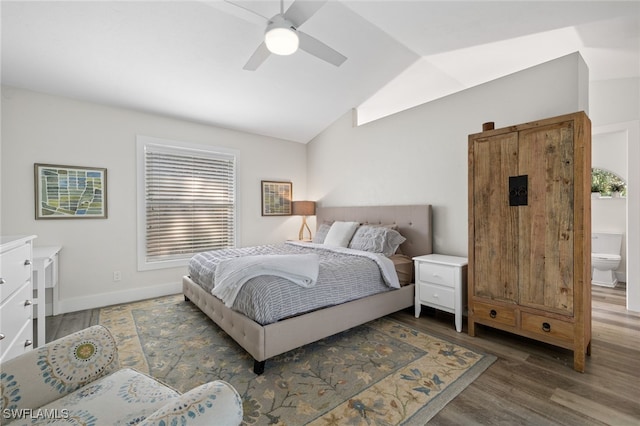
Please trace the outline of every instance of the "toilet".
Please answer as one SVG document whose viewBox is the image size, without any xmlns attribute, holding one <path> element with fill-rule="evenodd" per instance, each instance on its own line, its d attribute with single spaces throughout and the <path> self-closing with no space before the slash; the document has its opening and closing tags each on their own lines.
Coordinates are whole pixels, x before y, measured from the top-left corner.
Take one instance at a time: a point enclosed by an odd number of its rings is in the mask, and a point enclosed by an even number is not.
<svg viewBox="0 0 640 426">
<path fill-rule="evenodd" d="M 617 278 L 615 272 L 619 265 L 621 260 L 621 256 L 622 234 L 592 233 L 592 252 L 591 256 L 592 264 L 592 284 L 608 287 L 615 287 L 617 283 Z"/>
</svg>

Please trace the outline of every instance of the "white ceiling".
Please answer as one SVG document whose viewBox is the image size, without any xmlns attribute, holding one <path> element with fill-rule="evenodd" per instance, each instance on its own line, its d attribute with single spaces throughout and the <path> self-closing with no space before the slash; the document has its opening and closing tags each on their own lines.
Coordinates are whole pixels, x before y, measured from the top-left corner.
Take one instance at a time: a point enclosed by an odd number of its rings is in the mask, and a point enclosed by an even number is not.
<svg viewBox="0 0 640 426">
<path fill-rule="evenodd" d="M 640 3 L 636 1 L 615 2 L 461 1 L 330 0 L 299 28 L 349 57 L 343 65 L 337 68 L 301 51 L 287 57 L 270 56 L 255 72 L 241 69 L 262 40 L 264 28 L 258 17 L 221 1 L 75 1 L 13 2 L 2 0 L 2 84 L 89 101 L 150 112 L 305 143 L 351 109 L 358 107 L 361 122 L 374 119 L 579 50 L 589 67 L 591 80 L 640 77 Z M 248 1 L 236 0 L 244 6 L 270 17 L 279 11 L 278 0 Z M 285 10 L 292 0 L 284 1 Z"/>
</svg>

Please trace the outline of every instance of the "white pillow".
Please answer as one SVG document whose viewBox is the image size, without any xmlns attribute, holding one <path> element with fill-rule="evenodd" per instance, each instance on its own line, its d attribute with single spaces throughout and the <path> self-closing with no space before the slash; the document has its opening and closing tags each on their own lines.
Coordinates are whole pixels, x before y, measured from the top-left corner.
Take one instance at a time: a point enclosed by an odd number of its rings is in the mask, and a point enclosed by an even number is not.
<svg viewBox="0 0 640 426">
<path fill-rule="evenodd" d="M 360 224 L 357 222 L 343 222 L 335 221 L 331 226 L 324 240 L 324 244 L 330 246 L 347 247 L 353 235 Z"/>
</svg>

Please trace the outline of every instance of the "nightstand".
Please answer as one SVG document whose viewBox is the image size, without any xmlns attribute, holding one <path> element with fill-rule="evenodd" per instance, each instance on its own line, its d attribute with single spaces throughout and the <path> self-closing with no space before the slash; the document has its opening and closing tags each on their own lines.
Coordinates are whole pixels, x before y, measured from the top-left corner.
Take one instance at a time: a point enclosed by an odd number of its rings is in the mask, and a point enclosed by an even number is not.
<svg viewBox="0 0 640 426">
<path fill-rule="evenodd" d="M 467 258 L 437 254 L 431 254 L 413 258 L 415 265 L 415 317 L 419 318 L 422 304 L 428 306 L 455 314 L 455 325 L 457 332 L 462 332 L 462 319 L 463 309 L 466 302 L 466 288 Z"/>
</svg>

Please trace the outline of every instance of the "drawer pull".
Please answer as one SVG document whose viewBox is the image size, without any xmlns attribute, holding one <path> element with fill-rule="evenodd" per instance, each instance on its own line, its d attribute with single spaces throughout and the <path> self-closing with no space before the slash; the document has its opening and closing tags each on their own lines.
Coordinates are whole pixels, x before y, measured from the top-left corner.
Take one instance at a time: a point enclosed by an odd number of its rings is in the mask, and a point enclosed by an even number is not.
<svg viewBox="0 0 640 426">
<path fill-rule="evenodd" d="M 25 306 L 29 306 L 33 304 L 34 303 L 30 300 L 25 300 L 24 305 Z"/>
<path fill-rule="evenodd" d="M 543 323 L 542 324 L 542 330 L 545 332 L 550 332 L 551 330 L 551 325 L 549 323 L 545 322 Z"/>
<path fill-rule="evenodd" d="M 4 278 L 0 278 L 0 284 L 5 284 L 6 282 Z"/>
<path fill-rule="evenodd" d="M 495 309 L 494 311 L 493 308 L 490 312 L 490 316 L 491 318 L 495 318 L 497 317 L 497 313 Z"/>
<path fill-rule="evenodd" d="M 3 340 L 6 336 L 4 334 L 0 333 L 0 340 Z"/>
<path fill-rule="evenodd" d="M 435 299 L 438 299 L 439 297 L 437 293 L 434 293 L 433 296 Z"/>
<path fill-rule="evenodd" d="M 25 347 L 31 346 L 33 344 L 32 340 L 26 340 L 24 346 Z"/>
<path fill-rule="evenodd" d="M 32 263 L 30 259 L 26 259 L 24 262 L 24 265 L 27 266 L 31 265 Z"/>
</svg>

